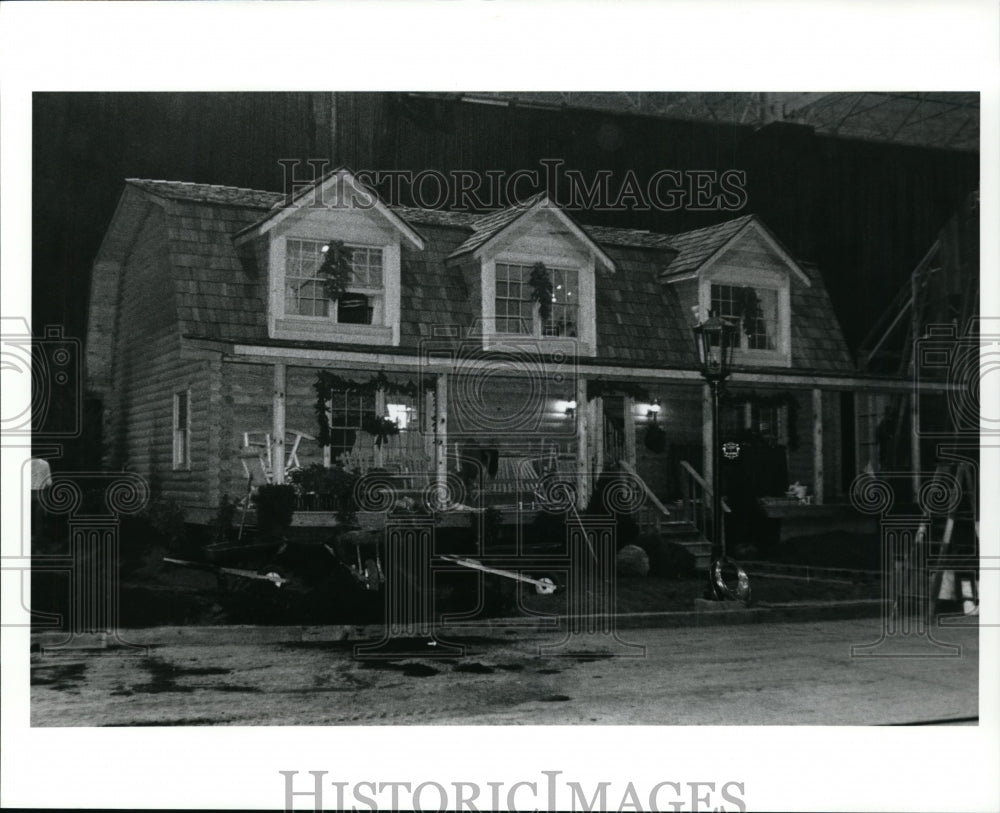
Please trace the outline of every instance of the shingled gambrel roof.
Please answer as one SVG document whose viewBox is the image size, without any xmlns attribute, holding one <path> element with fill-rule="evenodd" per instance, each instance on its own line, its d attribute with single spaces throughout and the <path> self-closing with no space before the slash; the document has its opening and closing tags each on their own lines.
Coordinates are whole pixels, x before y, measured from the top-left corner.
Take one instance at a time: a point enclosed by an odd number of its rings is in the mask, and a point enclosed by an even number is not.
<svg viewBox="0 0 1000 813">
<path fill-rule="evenodd" d="M 283 195 L 279 193 L 227 186 L 159 180 L 129 178 L 125 183 L 142 190 L 171 200 L 188 201 L 203 204 L 214 204 L 267 211 L 282 201 Z"/>
<path fill-rule="evenodd" d="M 669 239 L 670 245 L 678 254 L 661 276 L 665 280 L 690 271 L 694 271 L 712 257 L 748 223 L 753 219 L 754 215 L 746 215 L 725 222 L 673 235 Z"/>
<path fill-rule="evenodd" d="M 528 212 L 537 204 L 544 199 L 544 194 L 537 194 L 521 204 L 509 207 L 478 218 L 472 223 L 473 233 L 463 243 L 454 250 L 453 257 L 473 252 Z"/>
<path fill-rule="evenodd" d="M 257 219 L 258 210 L 217 204 L 207 206 L 189 199 L 175 199 L 167 209 L 167 224 L 170 240 L 170 253 L 175 275 L 178 314 L 183 334 L 248 341 L 267 337 L 267 309 L 266 276 L 248 274 L 233 245 L 231 235 Z"/>
<path fill-rule="evenodd" d="M 615 276 L 598 274 L 596 280 L 598 357 L 612 359 L 628 365 L 660 367 L 689 368 L 693 366 L 693 346 L 689 322 L 673 289 L 658 282 L 655 270 L 662 262 L 658 252 L 633 247 L 609 246 L 609 252 L 616 263 Z"/>
<path fill-rule="evenodd" d="M 824 285 L 818 268 L 810 264 L 800 263 L 800 267 L 810 279 L 811 284 L 809 288 L 793 277 L 790 290 L 791 326 L 791 342 L 794 367 L 815 370 L 821 372 L 847 372 L 855 369 L 829 296 Z"/>
<path fill-rule="evenodd" d="M 599 264 L 611 271 L 615 271 L 613 259 L 598 245 L 593 236 L 557 205 L 553 204 L 544 193 L 539 193 L 526 201 L 477 219 L 473 225 L 473 233 L 452 253 L 451 258 L 469 255 L 476 257 L 492 241 L 519 220 L 531 218 L 539 211 L 547 211 L 559 220 L 574 238 L 588 245 L 588 250 L 593 253 Z"/>
<path fill-rule="evenodd" d="M 401 313 L 400 336 L 401 344 L 415 346 L 423 339 L 430 338 L 432 325 L 472 325 L 478 315 L 460 266 L 446 261 L 448 256 L 461 241 L 466 232 L 452 228 L 423 225 L 422 232 L 425 237 L 425 247 L 423 251 L 404 250 L 402 256 L 401 283 Z"/>
<path fill-rule="evenodd" d="M 261 214 L 282 201 L 281 194 L 221 186 L 131 179 L 128 184 L 164 202 L 182 335 L 251 343 L 268 343 L 266 274 L 254 273 L 252 265 L 241 261 L 232 236 L 261 219 Z M 597 360 L 631 366 L 691 368 L 691 315 L 684 310 L 674 286 L 661 283 L 664 267 L 670 274 L 698 269 L 751 219 L 748 215 L 716 226 L 672 236 L 637 230 L 581 226 L 593 240 L 600 243 L 616 265 L 616 275 L 597 275 Z M 401 351 L 412 352 L 435 324 L 473 325 L 480 313 L 465 269 L 449 257 L 470 237 L 481 217 L 471 213 L 392 207 L 407 222 L 420 225 L 426 248 L 419 252 L 405 246 L 402 254 Z M 812 287 L 793 277 L 791 285 L 793 369 L 843 373 L 854 368 L 817 268 L 801 266 Z M 316 342 L 325 347 L 337 342 Z"/>
</svg>

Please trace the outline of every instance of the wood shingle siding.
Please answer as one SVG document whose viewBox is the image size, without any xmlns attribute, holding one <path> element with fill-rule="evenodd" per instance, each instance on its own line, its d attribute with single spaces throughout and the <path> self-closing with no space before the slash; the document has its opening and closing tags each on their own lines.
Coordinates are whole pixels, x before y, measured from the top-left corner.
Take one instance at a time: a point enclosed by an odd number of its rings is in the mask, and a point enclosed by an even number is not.
<svg viewBox="0 0 1000 813">
<path fill-rule="evenodd" d="M 112 439 L 106 462 L 112 467 L 137 472 L 150 479 L 154 493 L 186 505 L 204 502 L 212 460 L 209 441 L 210 379 L 206 363 L 183 359 L 176 315 L 177 307 L 170 263 L 164 213 L 151 207 L 122 266 L 117 294 L 118 316 L 111 366 L 111 397 L 105 401 L 106 436 Z M 182 470 L 173 470 L 173 394 L 190 390 L 190 464 Z"/>
<path fill-rule="evenodd" d="M 221 366 L 223 419 L 220 436 L 219 466 L 219 492 L 217 499 L 227 496 L 236 501 L 246 495 L 246 480 L 239 455 L 245 431 L 270 431 L 272 423 L 272 410 L 273 368 L 269 365 L 223 362 Z"/>
</svg>

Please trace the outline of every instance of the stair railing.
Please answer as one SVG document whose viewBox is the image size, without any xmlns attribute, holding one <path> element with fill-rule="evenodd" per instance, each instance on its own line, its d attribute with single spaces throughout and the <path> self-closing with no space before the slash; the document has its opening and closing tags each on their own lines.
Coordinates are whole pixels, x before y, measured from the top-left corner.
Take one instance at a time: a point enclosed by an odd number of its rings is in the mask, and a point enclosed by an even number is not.
<svg viewBox="0 0 1000 813">
<path fill-rule="evenodd" d="M 671 516 L 671 513 L 653 492 L 631 464 L 623 458 L 619 460 L 620 468 L 635 478 L 643 490 L 647 503 L 637 520 L 642 533 L 650 530 L 660 533 L 660 523 Z"/>
<path fill-rule="evenodd" d="M 683 491 L 684 519 L 692 524 L 705 536 L 710 538 L 713 491 L 711 486 L 704 479 L 687 461 L 681 460 L 679 464 L 685 475 L 683 479 Z M 721 508 L 723 513 L 732 513 L 725 497 L 721 498 Z M 723 519 L 720 540 L 721 546 L 725 550 L 725 522 Z"/>
</svg>

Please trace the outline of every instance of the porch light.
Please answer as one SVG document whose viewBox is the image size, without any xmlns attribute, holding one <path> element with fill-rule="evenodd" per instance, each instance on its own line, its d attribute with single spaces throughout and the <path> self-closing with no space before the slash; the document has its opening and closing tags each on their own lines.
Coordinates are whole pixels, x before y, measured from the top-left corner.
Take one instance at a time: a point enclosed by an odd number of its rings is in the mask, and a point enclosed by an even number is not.
<svg viewBox="0 0 1000 813">
<path fill-rule="evenodd" d="M 655 399 L 649 406 L 645 416 L 653 423 L 655 423 L 661 410 L 661 404 L 659 399 Z"/>
<path fill-rule="evenodd" d="M 737 325 L 731 321 L 710 313 L 710 317 L 705 321 L 693 327 L 696 350 L 696 361 L 703 376 L 710 382 L 724 380 L 731 372 Z"/>
<path fill-rule="evenodd" d="M 565 403 L 565 415 L 570 418 L 574 417 L 577 406 L 576 400 L 566 400 Z"/>
<path fill-rule="evenodd" d="M 725 560 L 726 556 L 721 505 L 721 467 L 719 422 L 719 385 L 730 375 L 732 358 L 738 328 L 736 324 L 711 312 L 707 320 L 693 327 L 697 363 L 701 373 L 709 385 L 711 394 L 712 421 L 711 447 L 712 473 L 712 539 L 711 562 L 708 575 L 709 583 L 708 595 L 717 598 L 723 597 L 716 590 L 713 574 Z"/>
</svg>

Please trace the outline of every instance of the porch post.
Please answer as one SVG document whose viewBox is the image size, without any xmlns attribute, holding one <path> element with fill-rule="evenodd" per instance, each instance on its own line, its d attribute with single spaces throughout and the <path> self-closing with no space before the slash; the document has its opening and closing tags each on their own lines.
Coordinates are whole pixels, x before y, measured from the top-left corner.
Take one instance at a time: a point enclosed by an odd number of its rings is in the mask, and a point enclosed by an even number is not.
<svg viewBox="0 0 1000 813">
<path fill-rule="evenodd" d="M 375 412 L 377 419 L 386 415 L 386 401 L 384 389 L 378 388 L 375 392 Z M 376 443 L 373 450 L 373 465 L 381 469 L 384 465 L 384 448 Z"/>
<path fill-rule="evenodd" d="M 710 387 L 707 383 L 702 385 L 702 439 L 703 451 L 702 476 L 706 483 L 713 483 L 714 456 L 713 455 L 714 443 L 712 421 L 712 400 Z"/>
<path fill-rule="evenodd" d="M 812 392 L 813 432 L 813 487 L 815 504 L 822 505 L 824 500 L 824 484 L 823 419 L 823 391 L 816 387 Z"/>
<path fill-rule="evenodd" d="M 272 425 L 272 476 L 276 484 L 283 484 L 285 480 L 285 452 L 284 443 L 286 427 L 285 409 L 286 405 L 286 363 L 278 362 L 274 366 Z"/>
<path fill-rule="evenodd" d="M 911 464 L 913 499 L 914 503 L 918 503 L 919 499 L 921 480 L 921 458 L 920 437 L 918 432 L 919 422 L 919 395 L 916 391 L 910 394 L 910 415 L 911 419 L 910 424 Z"/>
<path fill-rule="evenodd" d="M 627 463 L 635 469 L 636 464 L 636 433 L 634 415 L 634 401 L 633 397 L 626 394 L 623 398 L 624 431 L 623 435 L 625 459 Z"/>
<path fill-rule="evenodd" d="M 593 468 L 591 482 L 595 482 L 604 469 L 604 415 L 603 396 L 598 396 L 593 401 L 592 423 L 593 427 Z"/>
<path fill-rule="evenodd" d="M 446 493 L 447 479 L 447 373 L 440 373 L 437 377 L 435 388 L 435 404 L 436 408 L 434 430 L 435 455 L 434 459 L 436 479 L 440 494 Z"/>
<path fill-rule="evenodd" d="M 589 412 L 587 398 L 586 380 L 582 376 L 577 378 L 575 395 L 577 406 L 575 411 L 576 429 L 576 477 L 577 507 L 581 510 L 585 509 L 589 499 L 588 454 L 588 444 L 587 417 Z"/>
<path fill-rule="evenodd" d="M 421 429 L 424 440 L 424 452 L 426 461 L 425 465 L 434 465 L 436 461 L 435 452 L 435 393 L 428 389 L 424 394 L 423 410 L 421 414 Z"/>
<path fill-rule="evenodd" d="M 863 460 L 862 445 L 862 432 L 861 411 L 863 407 L 865 399 L 865 395 L 855 390 L 850 393 L 853 404 L 854 455 L 855 465 L 851 476 L 855 476 L 860 473 L 865 469 L 866 461 Z"/>
</svg>

